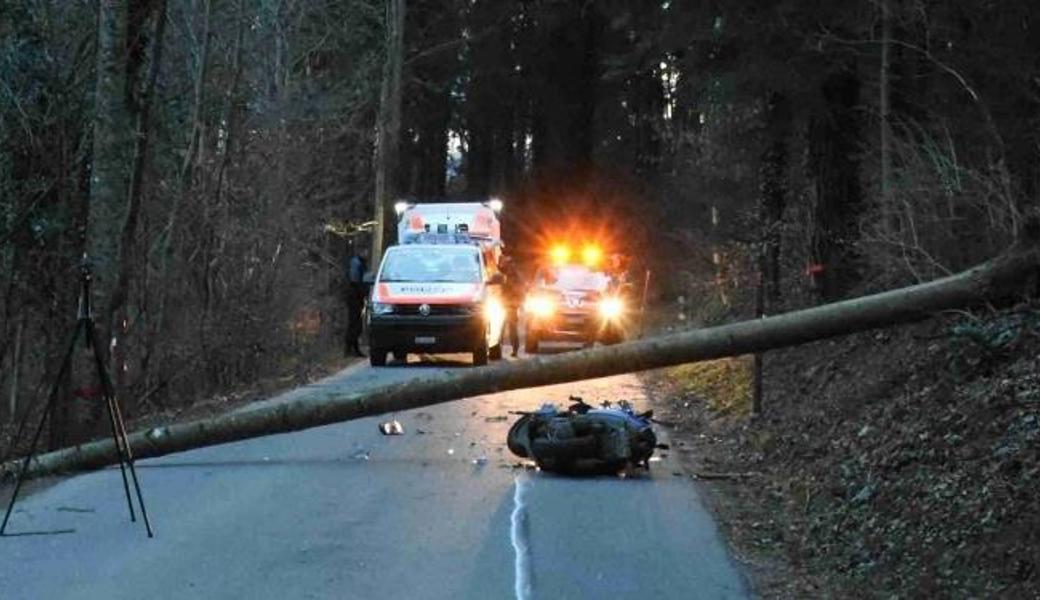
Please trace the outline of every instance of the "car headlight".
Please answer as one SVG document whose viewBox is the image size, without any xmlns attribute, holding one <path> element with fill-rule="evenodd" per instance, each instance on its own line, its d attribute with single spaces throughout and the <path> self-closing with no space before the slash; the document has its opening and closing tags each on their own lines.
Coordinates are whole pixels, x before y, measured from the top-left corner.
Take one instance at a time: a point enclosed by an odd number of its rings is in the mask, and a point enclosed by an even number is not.
<svg viewBox="0 0 1040 600">
<path fill-rule="evenodd" d="M 536 317 L 543 318 L 552 316 L 556 308 L 555 303 L 552 298 L 542 295 L 536 295 L 528 298 L 525 303 L 525 311 Z"/>
<path fill-rule="evenodd" d="M 390 314 L 394 312 L 394 305 L 389 303 L 374 302 L 372 305 L 372 314 L 377 315 L 383 315 Z"/>
<path fill-rule="evenodd" d="M 624 305 L 622 299 L 615 297 L 608 297 L 600 301 L 599 306 L 599 311 L 602 318 L 609 320 L 617 319 L 624 312 Z"/>
</svg>

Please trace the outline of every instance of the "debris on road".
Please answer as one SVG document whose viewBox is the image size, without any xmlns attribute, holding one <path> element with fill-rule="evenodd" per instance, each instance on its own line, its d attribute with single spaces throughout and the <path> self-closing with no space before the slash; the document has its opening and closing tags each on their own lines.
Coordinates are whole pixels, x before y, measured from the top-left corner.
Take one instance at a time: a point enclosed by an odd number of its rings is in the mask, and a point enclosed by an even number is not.
<svg viewBox="0 0 1040 600">
<path fill-rule="evenodd" d="M 379 424 L 379 429 L 382 434 L 387 436 L 396 435 L 404 435 L 404 429 L 400 422 L 396 420 L 387 421 Z"/>
<path fill-rule="evenodd" d="M 504 415 L 497 416 L 493 416 L 485 417 L 485 422 L 491 423 L 494 422 L 504 422 L 508 420 L 508 417 Z"/>
</svg>

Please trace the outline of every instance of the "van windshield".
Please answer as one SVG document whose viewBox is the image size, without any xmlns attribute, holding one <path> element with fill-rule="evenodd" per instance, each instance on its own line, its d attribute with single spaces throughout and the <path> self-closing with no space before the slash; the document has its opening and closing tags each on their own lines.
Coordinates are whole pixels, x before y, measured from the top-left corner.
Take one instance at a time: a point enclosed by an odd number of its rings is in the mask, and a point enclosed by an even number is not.
<svg viewBox="0 0 1040 600">
<path fill-rule="evenodd" d="M 468 246 L 454 248 L 441 245 L 435 248 L 425 247 L 404 247 L 400 246 L 391 250 L 386 254 L 380 274 L 380 282 L 432 282 L 473 283 L 481 281 L 479 255 L 476 248 Z"/>
<path fill-rule="evenodd" d="M 590 270 L 584 266 L 566 265 L 552 268 L 540 272 L 537 281 L 538 285 L 568 291 L 603 291 L 609 286 L 609 278 L 603 273 Z"/>
</svg>

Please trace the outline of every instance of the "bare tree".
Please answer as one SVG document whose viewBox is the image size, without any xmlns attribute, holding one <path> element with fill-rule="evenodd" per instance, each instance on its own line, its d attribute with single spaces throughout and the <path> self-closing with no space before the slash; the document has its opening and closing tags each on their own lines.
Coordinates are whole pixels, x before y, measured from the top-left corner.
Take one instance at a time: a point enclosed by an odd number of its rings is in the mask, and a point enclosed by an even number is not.
<svg viewBox="0 0 1040 600">
<path fill-rule="evenodd" d="M 390 211 L 396 195 L 395 184 L 397 176 L 401 118 L 402 77 L 406 7 L 406 0 L 386 0 L 386 52 L 380 94 L 379 112 L 376 125 L 374 220 L 371 257 L 373 267 L 378 264 L 391 229 Z"/>
</svg>

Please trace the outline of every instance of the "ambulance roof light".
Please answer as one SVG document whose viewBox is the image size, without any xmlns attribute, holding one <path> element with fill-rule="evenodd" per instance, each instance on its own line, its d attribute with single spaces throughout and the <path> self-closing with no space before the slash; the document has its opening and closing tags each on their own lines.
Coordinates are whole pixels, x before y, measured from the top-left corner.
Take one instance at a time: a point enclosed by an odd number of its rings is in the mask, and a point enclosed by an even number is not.
<svg viewBox="0 0 1040 600">
<path fill-rule="evenodd" d="M 396 215 L 400 217 L 410 206 L 408 202 L 404 201 L 399 201 L 394 204 L 394 208 Z"/>
<path fill-rule="evenodd" d="M 503 207 L 503 201 L 499 198 L 493 197 L 488 200 L 487 206 L 497 213 L 502 211 Z"/>
</svg>

